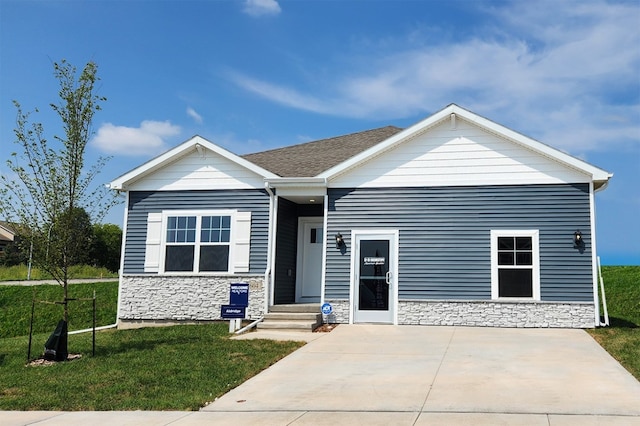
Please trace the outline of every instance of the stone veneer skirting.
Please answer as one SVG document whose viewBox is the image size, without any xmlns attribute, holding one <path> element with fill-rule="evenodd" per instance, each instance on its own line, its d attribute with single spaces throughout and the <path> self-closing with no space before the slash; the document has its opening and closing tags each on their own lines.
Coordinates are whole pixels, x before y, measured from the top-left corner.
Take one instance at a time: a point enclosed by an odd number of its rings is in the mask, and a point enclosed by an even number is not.
<svg viewBox="0 0 640 426">
<path fill-rule="evenodd" d="M 256 319 L 264 315 L 264 277 L 255 275 L 237 276 L 182 276 L 160 275 L 125 275 L 121 279 L 118 322 L 133 324 L 154 323 L 192 322 L 220 320 L 221 305 L 229 303 L 230 283 L 244 282 L 250 284 L 249 303 L 247 318 Z M 497 327 L 562 328 L 593 328 L 595 319 L 594 303 L 548 302 L 445 301 L 429 301 L 401 300 L 398 304 L 398 325 L 478 326 Z M 330 323 L 348 323 L 350 310 L 349 300 L 325 300 L 333 305 L 333 313 L 327 318 Z"/>
<path fill-rule="evenodd" d="M 398 301 L 398 325 L 479 326 L 494 327 L 553 328 L 594 328 L 595 316 L 594 303 L 546 302 L 527 302 L 463 301 Z M 349 323 L 349 300 L 327 300 L 333 306 L 333 313 L 328 317 L 329 322 L 338 323 Z"/>
<path fill-rule="evenodd" d="M 504 327 L 550 328 L 594 328 L 595 312 L 593 303 L 545 302 L 531 302 L 527 301 L 517 302 L 470 301 L 400 301 L 398 308 L 398 324 L 433 325 L 445 325 Z"/>
<path fill-rule="evenodd" d="M 247 309 L 247 318 L 256 319 L 264 315 L 264 277 L 255 275 L 231 276 L 183 276 L 161 275 L 126 275 L 121 278 L 118 318 L 118 323 L 159 323 L 208 321 L 221 319 L 221 305 L 229 304 L 230 288 L 230 283 L 249 283 L 249 305 Z"/>
<path fill-rule="evenodd" d="M 332 307 L 333 311 L 331 315 L 327 316 L 327 322 L 332 323 L 340 324 L 340 323 L 344 324 L 349 323 L 349 315 L 350 309 L 349 300 L 325 300 L 326 303 L 330 303 Z"/>
</svg>

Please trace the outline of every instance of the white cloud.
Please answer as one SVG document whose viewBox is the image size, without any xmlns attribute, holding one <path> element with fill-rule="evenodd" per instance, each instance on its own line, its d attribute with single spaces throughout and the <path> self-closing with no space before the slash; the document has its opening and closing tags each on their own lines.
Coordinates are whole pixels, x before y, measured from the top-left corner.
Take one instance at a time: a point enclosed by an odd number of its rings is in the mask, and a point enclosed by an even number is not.
<svg viewBox="0 0 640 426">
<path fill-rule="evenodd" d="M 142 122 L 139 127 L 116 126 L 110 123 L 106 123 L 101 126 L 92 140 L 92 144 L 102 151 L 107 153 L 127 156 L 154 155 L 166 150 L 165 138 L 180 134 L 180 127 L 172 124 L 168 121 L 155 121 L 147 120 Z"/>
<path fill-rule="evenodd" d="M 601 149 L 603 137 L 621 142 L 640 142 L 637 129 L 640 106 L 638 97 L 640 64 L 640 33 L 637 24 L 640 8 L 634 3 L 611 4 L 602 2 L 554 2 L 541 5 L 537 2 L 514 2 L 505 7 L 484 10 L 495 20 L 505 23 L 499 31 L 490 26 L 474 33 L 482 35 L 443 45 L 416 46 L 409 33 L 404 50 L 392 45 L 385 51 L 372 53 L 372 57 L 360 57 L 355 63 L 339 64 L 330 81 L 317 93 L 307 93 L 290 86 L 260 80 L 241 73 L 233 73 L 230 78 L 243 89 L 282 105 L 318 113 L 381 120 L 426 115 L 453 102 L 554 146 L 575 152 Z M 341 69 L 349 69 L 350 75 L 341 74 Z"/>
<path fill-rule="evenodd" d="M 192 108 L 190 107 L 188 107 L 186 111 L 187 115 L 189 115 L 196 123 L 201 124 L 203 123 L 203 119 L 201 115 Z"/>
<path fill-rule="evenodd" d="M 250 16 L 257 17 L 271 15 L 277 15 L 281 12 L 281 8 L 276 0 L 245 0 L 244 5 L 243 11 Z"/>
<path fill-rule="evenodd" d="M 229 74 L 229 78 L 237 84 L 246 90 L 281 104 L 295 108 L 321 113 L 330 113 L 331 111 L 327 104 L 326 100 L 316 98 L 312 95 L 306 95 L 301 93 L 294 89 L 263 81 L 247 76 L 241 73 L 233 72 Z"/>
</svg>

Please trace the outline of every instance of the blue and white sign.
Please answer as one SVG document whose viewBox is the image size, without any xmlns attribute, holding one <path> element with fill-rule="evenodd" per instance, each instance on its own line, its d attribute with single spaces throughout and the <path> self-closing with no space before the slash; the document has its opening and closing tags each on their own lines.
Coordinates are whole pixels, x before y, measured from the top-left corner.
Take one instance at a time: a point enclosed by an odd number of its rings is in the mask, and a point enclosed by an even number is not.
<svg viewBox="0 0 640 426">
<path fill-rule="evenodd" d="M 241 306 L 247 307 L 249 298 L 249 283 L 230 283 L 230 305 Z"/>
<path fill-rule="evenodd" d="M 329 315 L 332 313 L 333 309 L 331 304 L 329 303 L 324 303 L 321 307 L 322 314 L 325 315 Z"/>
<path fill-rule="evenodd" d="M 228 305 L 221 305 L 221 317 L 224 319 L 242 319 L 246 317 L 246 307 L 242 306 Z"/>
</svg>

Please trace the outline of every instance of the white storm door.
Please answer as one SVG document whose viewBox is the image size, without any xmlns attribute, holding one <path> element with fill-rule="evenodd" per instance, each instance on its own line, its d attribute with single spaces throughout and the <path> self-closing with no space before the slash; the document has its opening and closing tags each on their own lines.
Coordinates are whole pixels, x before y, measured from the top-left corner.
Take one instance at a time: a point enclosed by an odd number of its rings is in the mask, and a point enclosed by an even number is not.
<svg viewBox="0 0 640 426">
<path fill-rule="evenodd" d="M 322 251 L 324 247 L 324 231 L 322 218 L 299 217 L 298 242 L 298 255 L 296 281 L 296 303 L 319 303 L 321 294 L 322 262 Z"/>
<path fill-rule="evenodd" d="M 395 323 L 395 316 L 397 293 L 397 259 L 398 233 L 394 231 L 387 232 L 381 231 L 354 231 L 355 252 L 352 261 L 352 283 L 354 306 L 354 323 L 382 323 L 391 324 Z"/>
</svg>

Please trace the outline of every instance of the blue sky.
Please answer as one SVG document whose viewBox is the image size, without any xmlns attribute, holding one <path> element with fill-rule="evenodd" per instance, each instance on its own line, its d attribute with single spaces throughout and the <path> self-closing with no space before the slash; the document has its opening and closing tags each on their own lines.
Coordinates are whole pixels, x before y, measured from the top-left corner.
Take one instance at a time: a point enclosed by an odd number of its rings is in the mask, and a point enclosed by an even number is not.
<svg viewBox="0 0 640 426">
<path fill-rule="evenodd" d="M 50 139 L 61 130 L 48 104 L 57 101 L 58 82 L 53 78 L 52 63 L 65 58 L 80 69 L 89 59 L 99 64 L 99 93 L 108 98 L 94 120 L 94 135 L 86 159 L 91 162 L 100 155 L 114 156 L 98 178 L 104 184 L 197 133 L 237 154 L 252 152 L 389 125 L 406 127 L 453 103 L 615 173 L 608 188 L 596 195 L 598 248 L 604 264 L 640 264 L 640 3 L 636 1 L 369 1 L 245 0 L 195 1 L 58 1 L 0 0 L 0 159 L 16 149 L 13 134 L 16 112 L 10 101 L 19 100 L 25 110 L 41 109 L 33 118 L 43 123 Z M 123 205 L 110 212 L 107 221 L 122 225 Z M 3 161 L 0 172 L 8 172 Z"/>
</svg>

